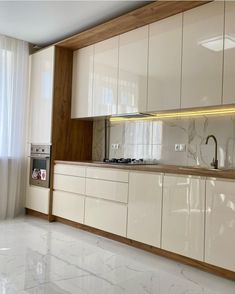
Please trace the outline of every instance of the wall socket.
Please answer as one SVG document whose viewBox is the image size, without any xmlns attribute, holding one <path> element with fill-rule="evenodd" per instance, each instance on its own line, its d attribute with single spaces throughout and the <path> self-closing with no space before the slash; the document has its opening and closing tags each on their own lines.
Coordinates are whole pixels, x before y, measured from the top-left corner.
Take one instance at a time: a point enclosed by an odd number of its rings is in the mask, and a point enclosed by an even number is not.
<svg viewBox="0 0 235 294">
<path fill-rule="evenodd" d="M 186 150 L 186 144 L 175 144 L 175 152 L 185 152 Z"/>
<path fill-rule="evenodd" d="M 120 144 L 118 143 L 114 144 L 111 144 L 111 149 L 116 150 L 120 148 Z"/>
</svg>

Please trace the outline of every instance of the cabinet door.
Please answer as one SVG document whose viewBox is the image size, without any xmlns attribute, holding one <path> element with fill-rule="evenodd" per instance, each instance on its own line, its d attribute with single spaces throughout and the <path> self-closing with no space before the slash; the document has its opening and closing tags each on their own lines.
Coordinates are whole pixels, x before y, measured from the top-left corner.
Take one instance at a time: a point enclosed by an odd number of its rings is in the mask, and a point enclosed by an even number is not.
<svg viewBox="0 0 235 294">
<path fill-rule="evenodd" d="M 224 5 L 223 1 L 214 1 L 214 2 L 195 8 L 184 13 L 183 20 L 183 45 L 182 68 L 182 91 L 181 104 L 182 108 L 198 107 L 203 106 L 220 105 L 222 102 L 222 74 L 223 52 L 223 40 Z"/>
<path fill-rule="evenodd" d="M 85 204 L 85 224 L 108 232 L 126 237 L 126 231 L 127 211 L 127 207 L 125 204 L 93 198 L 86 197 Z"/>
<path fill-rule="evenodd" d="M 115 37 L 95 44 L 94 55 L 94 75 L 93 98 L 93 116 L 98 116 L 116 114 L 117 110 L 117 88 L 118 66 L 118 41 L 119 37 Z"/>
<path fill-rule="evenodd" d="M 84 219 L 84 208 L 85 196 L 80 195 L 76 194 L 59 191 L 54 191 L 53 194 L 53 215 L 61 217 L 70 220 L 81 223 L 83 223 Z"/>
<path fill-rule="evenodd" d="M 53 91 L 54 67 L 54 46 L 35 53 L 31 57 L 30 85 L 30 100 L 31 104 L 30 119 L 30 129 L 31 127 L 30 143 L 39 144 L 51 144 L 51 135 L 52 113 Z"/>
<path fill-rule="evenodd" d="M 148 111 L 153 111 L 173 109 L 180 109 L 180 98 L 181 76 L 181 59 L 182 37 L 182 14 L 178 14 L 169 18 L 150 24 L 149 30 L 149 60 L 148 62 L 149 66 L 148 75 Z"/>
<path fill-rule="evenodd" d="M 48 214 L 49 205 L 49 201 L 50 189 L 43 188 L 34 186 L 29 186 L 28 184 L 26 194 L 26 203 L 25 207 L 42 213 L 47 214 Z"/>
<path fill-rule="evenodd" d="M 212 179 L 208 179 L 206 187 L 206 220 L 205 243 L 205 262 L 224 268 L 235 271 L 235 257 L 234 253 L 235 243 L 235 181 L 218 180 Z"/>
<path fill-rule="evenodd" d="M 146 111 L 147 97 L 147 66 L 148 44 L 148 26 L 144 26 L 135 30 L 133 30 L 124 34 L 120 35 L 119 46 L 119 67 L 118 90 L 118 114 L 133 113 Z"/>
<path fill-rule="evenodd" d="M 226 1 L 225 4 L 225 33 L 224 56 L 224 69 L 223 92 L 223 104 L 230 104 L 235 103 L 235 82 L 234 84 L 235 78 L 235 2 L 233 1 Z"/>
<path fill-rule="evenodd" d="M 198 178 L 169 175 L 164 177 L 163 200 L 162 232 L 162 248 L 169 251 L 199 260 L 203 260 L 204 236 L 204 224 L 205 202 L 205 180 Z"/>
<path fill-rule="evenodd" d="M 71 117 L 74 118 L 90 117 L 92 114 L 92 102 L 93 74 L 94 52 L 94 45 L 93 45 L 80 49 L 74 52 L 73 57 L 73 67 L 72 90 L 72 98 L 71 113 Z"/>
<path fill-rule="evenodd" d="M 161 225 L 161 217 L 162 195 L 162 175 L 158 174 L 145 173 L 131 172 L 129 181 L 129 191 L 128 214 L 128 220 L 127 237 L 131 239 L 139 241 L 153 246 L 160 247 Z"/>
</svg>

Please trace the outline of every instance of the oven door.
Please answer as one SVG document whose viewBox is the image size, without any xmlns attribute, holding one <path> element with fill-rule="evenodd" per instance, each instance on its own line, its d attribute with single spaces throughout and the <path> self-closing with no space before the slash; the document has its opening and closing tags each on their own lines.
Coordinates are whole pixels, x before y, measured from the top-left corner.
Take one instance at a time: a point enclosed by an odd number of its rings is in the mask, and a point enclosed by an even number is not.
<svg viewBox="0 0 235 294">
<path fill-rule="evenodd" d="M 30 168 L 29 181 L 30 185 L 33 185 L 42 187 L 49 188 L 50 182 L 50 158 L 48 157 L 37 157 L 31 156 L 30 159 Z"/>
</svg>

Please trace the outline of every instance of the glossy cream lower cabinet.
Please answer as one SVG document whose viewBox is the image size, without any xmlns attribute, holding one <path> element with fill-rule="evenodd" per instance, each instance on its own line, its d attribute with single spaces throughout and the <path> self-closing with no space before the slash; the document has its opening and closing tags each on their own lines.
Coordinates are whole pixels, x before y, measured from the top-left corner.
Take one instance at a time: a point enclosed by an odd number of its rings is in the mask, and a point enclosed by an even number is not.
<svg viewBox="0 0 235 294">
<path fill-rule="evenodd" d="M 80 223 L 83 223 L 84 219 L 84 210 L 85 196 L 61 191 L 54 191 L 53 194 L 53 215 L 61 217 L 70 220 Z"/>
<path fill-rule="evenodd" d="M 225 4 L 225 31 L 224 58 L 224 66 L 223 89 L 223 104 L 230 104 L 235 103 L 235 82 L 234 84 L 235 78 L 235 2 L 233 1 L 226 1 Z"/>
<path fill-rule="evenodd" d="M 49 201 L 50 189 L 38 187 L 36 186 L 30 186 L 30 184 L 27 188 L 26 195 L 26 203 L 25 207 L 45 214 L 48 214 Z"/>
<path fill-rule="evenodd" d="M 127 203 L 128 199 L 128 183 L 115 182 L 111 181 L 103 180 L 91 179 L 87 178 L 86 181 L 86 195 L 105 199 L 110 200 L 126 203 Z"/>
<path fill-rule="evenodd" d="M 126 236 L 127 209 L 127 205 L 122 203 L 118 203 L 111 201 L 104 200 L 95 198 L 86 197 L 85 210 L 85 224 L 89 226 L 93 227 L 115 234 L 122 236 Z"/>
<path fill-rule="evenodd" d="M 86 47 L 73 52 L 73 69 L 72 90 L 72 94 L 71 117 L 76 118 L 91 117 L 93 108 L 92 106 L 93 100 L 92 102 L 93 88 L 93 78 L 94 56 L 94 45 Z"/>
<path fill-rule="evenodd" d="M 138 112 L 142 112 L 146 111 L 147 99 L 147 72 L 148 42 L 148 26 L 145 26 L 120 35 L 119 44 L 119 67 L 118 90 L 118 114 L 134 113 Z"/>
<path fill-rule="evenodd" d="M 119 37 L 115 37 L 98 43 L 94 44 L 94 74 L 93 97 L 93 109 L 92 116 L 102 116 L 116 114 L 117 110 L 117 91 L 118 69 L 118 49 Z"/>
<path fill-rule="evenodd" d="M 212 179 L 208 179 L 206 186 L 206 226 L 205 237 L 206 235 L 205 244 L 205 262 L 224 268 L 235 271 L 235 256 L 234 252 L 235 248 L 235 181 L 229 180 Z"/>
<path fill-rule="evenodd" d="M 151 245 L 156 247 L 160 247 L 161 233 L 161 218 L 162 196 L 162 191 L 163 175 L 155 173 L 130 172 L 129 183 L 129 193 L 128 212 L 128 216 L 127 237 L 134 240 Z"/>
<path fill-rule="evenodd" d="M 162 227 L 162 248 L 169 251 L 198 260 L 203 260 L 204 252 L 204 225 L 205 203 L 205 180 L 198 177 L 187 176 L 165 175 L 164 179 L 163 198 Z"/>
<path fill-rule="evenodd" d="M 221 105 L 222 101 L 222 88 L 223 44 L 224 14 L 224 1 L 214 1 L 210 3 L 184 12 L 183 19 L 183 43 L 182 66 L 182 83 L 181 106 L 183 108 L 199 107 L 217 105 Z"/>
<path fill-rule="evenodd" d="M 149 49 L 148 72 L 148 100 L 147 111 L 154 111 L 174 109 L 180 109 L 181 66 L 182 44 L 182 14 L 178 14 L 176 15 L 149 25 Z"/>
</svg>

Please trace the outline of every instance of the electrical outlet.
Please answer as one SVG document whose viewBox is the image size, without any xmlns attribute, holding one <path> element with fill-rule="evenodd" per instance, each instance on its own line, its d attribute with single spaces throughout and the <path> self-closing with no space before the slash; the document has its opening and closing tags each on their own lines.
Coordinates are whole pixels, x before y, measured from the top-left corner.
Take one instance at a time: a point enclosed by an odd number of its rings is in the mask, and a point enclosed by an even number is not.
<svg viewBox="0 0 235 294">
<path fill-rule="evenodd" d="M 179 152 L 180 150 L 180 144 L 175 144 L 175 152 Z"/>
<path fill-rule="evenodd" d="M 186 150 L 186 144 L 175 144 L 175 152 L 185 152 Z"/>
<path fill-rule="evenodd" d="M 120 148 L 120 144 L 116 143 L 117 144 L 112 144 L 111 147 L 113 150 L 116 150 Z"/>
</svg>

